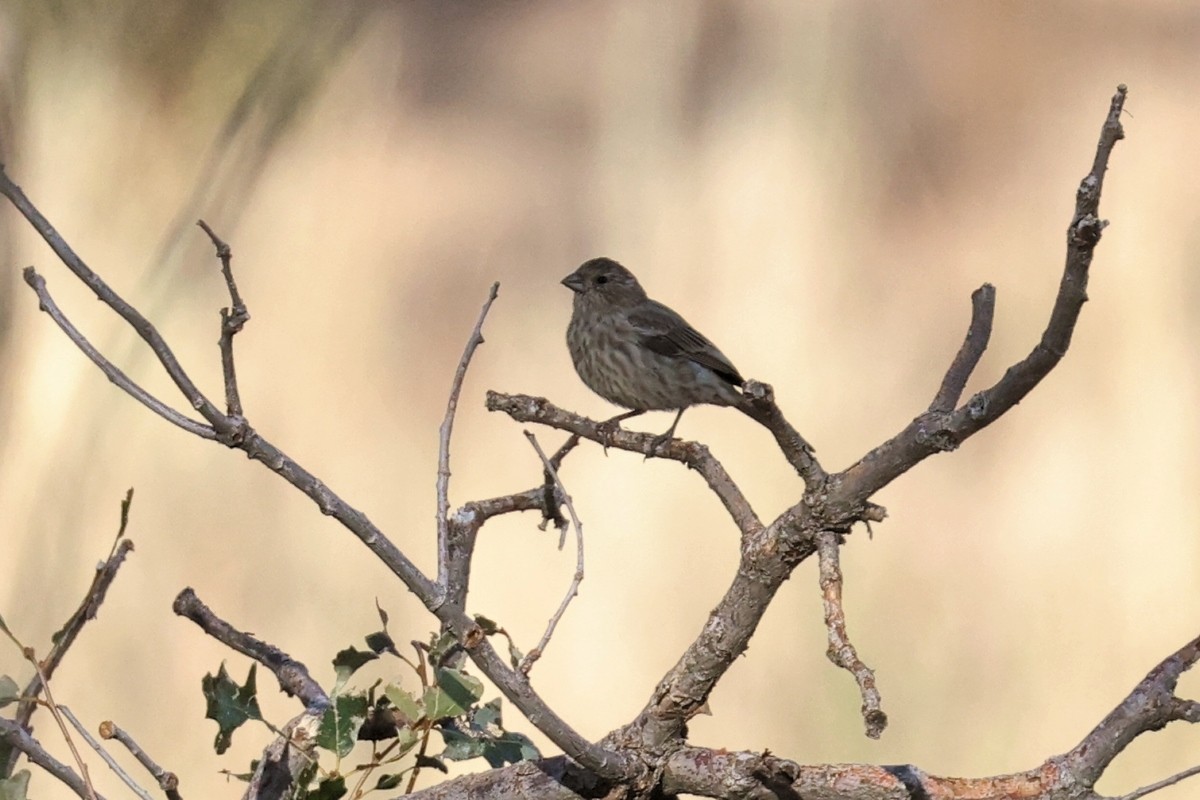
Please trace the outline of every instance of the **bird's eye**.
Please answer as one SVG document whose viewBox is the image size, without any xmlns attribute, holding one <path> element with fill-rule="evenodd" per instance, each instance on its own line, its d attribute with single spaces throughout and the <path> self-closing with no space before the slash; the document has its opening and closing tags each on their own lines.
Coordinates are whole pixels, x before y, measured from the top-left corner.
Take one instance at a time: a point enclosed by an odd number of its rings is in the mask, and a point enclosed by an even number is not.
<svg viewBox="0 0 1200 800">
<path fill-rule="evenodd" d="M 596 277 L 595 282 L 598 284 L 604 284 L 608 282 L 608 277 L 604 275 L 600 275 Z"/>
</svg>

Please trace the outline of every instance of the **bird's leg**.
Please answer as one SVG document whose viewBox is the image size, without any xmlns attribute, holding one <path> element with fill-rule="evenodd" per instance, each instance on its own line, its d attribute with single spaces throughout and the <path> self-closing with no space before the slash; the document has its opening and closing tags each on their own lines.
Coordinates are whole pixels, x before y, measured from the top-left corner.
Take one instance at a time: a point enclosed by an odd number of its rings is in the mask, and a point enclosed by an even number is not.
<svg viewBox="0 0 1200 800">
<path fill-rule="evenodd" d="M 664 433 L 652 439 L 650 452 L 654 453 L 663 445 L 672 440 L 675 431 L 682 414 L 685 409 L 681 408 L 678 413 L 669 429 Z"/>
<path fill-rule="evenodd" d="M 645 413 L 644 409 L 639 410 L 632 410 L 616 416 L 599 424 L 597 429 L 600 436 L 603 450 L 606 456 L 613 433 L 620 428 L 619 423 L 625 420 Z"/>
</svg>

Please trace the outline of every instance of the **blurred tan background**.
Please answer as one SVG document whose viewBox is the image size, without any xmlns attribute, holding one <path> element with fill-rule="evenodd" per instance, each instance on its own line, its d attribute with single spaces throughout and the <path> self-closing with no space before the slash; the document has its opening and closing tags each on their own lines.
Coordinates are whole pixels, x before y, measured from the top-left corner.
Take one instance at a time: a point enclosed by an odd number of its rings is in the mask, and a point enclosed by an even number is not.
<svg viewBox="0 0 1200 800">
<path fill-rule="evenodd" d="M 971 290 L 991 280 L 1000 294 L 993 344 L 969 391 L 989 384 L 1038 340 L 1057 286 L 1073 201 L 1116 84 L 1130 85 L 1125 141 L 1116 148 L 1102 204 L 1106 231 L 1071 354 L 1021 406 L 958 451 L 927 462 L 876 497 L 891 513 L 872 538 L 857 530 L 843 554 L 851 634 L 877 674 L 892 724 L 880 742 L 864 739 L 853 680 L 827 663 L 814 563 L 802 565 L 692 731 L 702 745 L 770 749 L 801 761 L 910 762 L 935 773 L 976 776 L 1025 769 L 1073 746 L 1154 664 L 1199 632 L 1198 250 L 1200 9 L 1190 2 L 932 3 L 465 3 L 0 2 L 0 159 L 76 250 L 157 324 L 210 397 L 219 400 L 218 309 L 228 302 L 208 240 L 191 224 L 202 216 L 234 247 L 236 276 L 254 318 L 236 343 L 243 396 L 251 423 L 373 519 L 427 570 L 433 569 L 436 440 L 450 378 L 490 282 L 502 286 L 464 390 L 453 447 L 453 504 L 533 486 L 541 471 L 517 424 L 482 409 L 485 389 L 533 393 L 599 418 L 615 412 L 575 378 L 563 341 L 571 297 L 557 282 L 588 256 L 612 255 L 716 340 L 746 375 L 773 383 L 785 410 L 835 471 L 898 430 L 928 404 L 966 328 Z M 6 204 L 0 215 L 0 615 L 40 651 L 77 602 L 115 530 L 120 497 L 136 487 L 130 532 L 138 548 L 54 681 L 55 696 L 92 724 L 112 717 L 181 776 L 186 797 L 237 797 L 218 769 L 242 770 L 270 737 L 262 727 L 238 730 L 231 754 L 215 757 L 199 681 L 225 658 L 240 681 L 248 664 L 170 613 L 171 598 L 189 584 L 222 615 L 303 660 L 328 686 L 333 654 L 376 628 L 374 598 L 390 611 L 397 639 L 425 638 L 435 623 L 353 538 L 261 466 L 165 424 L 111 386 L 37 309 L 19 269 L 35 263 L 75 323 L 145 386 L 182 405 L 136 336 L 84 291 Z M 737 535 L 701 479 L 676 465 L 585 446 L 563 470 L 587 532 L 587 579 L 533 678 L 538 689 L 588 737 L 629 721 L 699 627 L 736 568 Z M 480 540 L 471 610 L 498 619 L 528 649 L 565 590 L 575 560 L 529 515 L 487 525 Z M 710 443 L 766 519 L 793 503 L 802 487 L 764 432 L 731 410 L 705 408 L 685 415 L 680 434 Z M 1200 732 L 1179 726 L 1137 741 L 1098 787 L 1117 795 L 1195 763 Z M 265 713 L 282 723 L 299 708 L 260 676 Z M 0 673 L 30 674 L 11 648 L 0 646 Z M 38 712 L 39 737 L 66 758 L 47 714 Z M 37 797 L 66 797 L 64 788 L 38 775 Z M 634 426 L 660 432 L 670 419 L 659 413 Z M 97 764 L 101 791 L 122 792 Z M 1187 783 L 1156 797 L 1195 797 Z M 533 730 L 510 708 L 509 728 Z M 548 450 L 564 436 L 537 430 Z"/>
</svg>

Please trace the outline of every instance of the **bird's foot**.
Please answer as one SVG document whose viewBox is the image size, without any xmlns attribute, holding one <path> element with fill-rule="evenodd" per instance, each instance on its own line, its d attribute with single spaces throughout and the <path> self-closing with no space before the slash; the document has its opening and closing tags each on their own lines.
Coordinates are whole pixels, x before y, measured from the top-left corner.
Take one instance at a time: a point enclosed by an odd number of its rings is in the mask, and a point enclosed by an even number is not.
<svg viewBox="0 0 1200 800">
<path fill-rule="evenodd" d="M 597 432 L 605 455 L 607 456 L 608 447 L 612 444 L 612 438 L 615 433 L 621 429 L 619 423 L 625 420 L 645 413 L 644 410 L 636 410 L 636 409 L 618 415 L 602 422 L 597 425 Z"/>
<path fill-rule="evenodd" d="M 650 447 L 645 455 L 644 460 L 648 460 L 650 456 L 658 454 L 660 450 L 674 440 L 673 435 L 673 429 L 656 436 L 651 440 Z"/>
<path fill-rule="evenodd" d="M 608 452 L 608 448 L 612 443 L 612 437 L 617 431 L 621 430 L 618 419 L 611 419 L 598 424 L 597 430 L 604 455 L 607 456 Z"/>
</svg>

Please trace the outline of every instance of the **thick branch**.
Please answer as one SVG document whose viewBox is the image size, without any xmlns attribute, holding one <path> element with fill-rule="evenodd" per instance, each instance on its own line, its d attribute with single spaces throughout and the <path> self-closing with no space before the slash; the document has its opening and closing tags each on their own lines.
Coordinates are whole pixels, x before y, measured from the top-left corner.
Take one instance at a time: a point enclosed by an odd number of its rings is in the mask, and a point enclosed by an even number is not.
<svg viewBox="0 0 1200 800">
<path fill-rule="evenodd" d="M 741 800 L 911 800 L 915 798 L 1020 798 L 1024 800 L 1105 800 L 1092 788 L 1112 759 L 1138 736 L 1177 720 L 1200 723 L 1200 704 L 1178 698 L 1174 693 L 1181 675 L 1200 660 L 1200 641 L 1198 637 L 1162 662 L 1070 753 L 1050 758 L 1032 770 L 980 778 L 957 778 L 932 775 L 912 765 L 879 766 L 863 764 L 803 765 L 768 753 L 738 752 L 688 746 L 675 747 L 663 761 L 660 791 L 666 796 L 684 794 Z M 536 797 L 540 800 L 576 800 L 580 797 L 605 797 L 612 786 L 561 758 L 550 758 L 459 778 L 409 796 L 415 800 L 463 800 L 482 797 Z M 1196 773 L 1194 768 L 1126 796 L 1133 799 Z"/>
<path fill-rule="evenodd" d="M 1089 786 L 1097 782 L 1110 763 L 1136 738 L 1145 732 L 1159 730 L 1172 721 L 1200 722 L 1200 703 L 1179 698 L 1175 694 L 1180 677 L 1200 660 L 1200 636 L 1161 662 L 1135 688 L 1082 742 L 1064 756 L 1064 760 L 1073 774 Z"/>
</svg>

